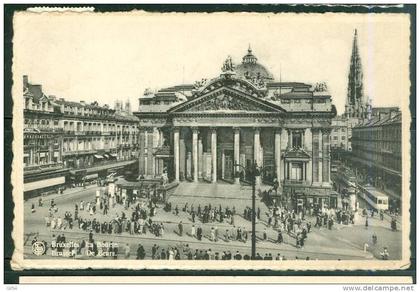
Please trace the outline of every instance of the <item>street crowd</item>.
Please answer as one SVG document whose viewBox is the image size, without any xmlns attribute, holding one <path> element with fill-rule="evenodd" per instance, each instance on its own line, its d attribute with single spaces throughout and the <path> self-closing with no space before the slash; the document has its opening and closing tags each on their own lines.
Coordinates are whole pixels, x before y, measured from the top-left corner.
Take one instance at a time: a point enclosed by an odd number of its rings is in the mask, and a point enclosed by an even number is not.
<svg viewBox="0 0 420 292">
<path fill-rule="evenodd" d="M 83 254 L 82 249 L 86 248 L 92 254 L 100 254 L 104 256 L 117 256 L 119 251 L 117 246 L 110 247 L 104 241 L 98 249 L 98 245 L 93 238 L 93 234 L 118 234 L 127 233 L 131 235 L 138 235 L 151 234 L 157 237 L 164 237 L 166 229 L 173 231 L 181 237 L 188 236 L 200 241 L 204 238 L 212 242 L 222 241 L 227 242 L 233 241 L 247 243 L 251 236 L 250 231 L 234 221 L 239 217 L 251 222 L 253 214 L 252 208 L 247 206 L 242 212 L 237 212 L 236 208 L 222 205 L 214 206 L 210 204 L 197 206 L 187 203 L 181 207 L 174 206 L 169 201 L 164 205 L 163 210 L 180 217 L 181 220 L 174 222 L 155 220 L 159 207 L 156 201 L 151 198 L 144 198 L 140 200 L 114 195 L 105 190 L 102 194 L 98 193 L 92 201 L 81 201 L 74 205 L 74 211 L 64 211 L 64 216 L 60 216 L 58 207 L 52 198 L 44 224 L 52 231 L 61 231 L 75 228 L 89 233 L 89 240 L 79 242 L 78 247 L 71 250 L 75 256 Z M 341 210 L 314 208 L 306 215 L 303 211 L 298 212 L 279 202 L 269 207 L 264 213 L 258 206 L 255 212 L 255 220 L 264 228 L 257 233 L 257 240 L 275 243 L 292 245 L 299 249 L 303 249 L 309 233 L 315 228 L 331 230 L 335 224 L 354 224 L 354 213 L 349 211 Z M 163 249 L 153 246 L 151 254 L 151 259 L 213 259 L 217 260 L 242 259 L 250 259 L 249 255 L 227 251 L 219 253 L 208 250 L 193 250 L 186 247 L 171 247 L 167 249 Z M 284 259 L 284 257 L 266 254 L 256 256 L 257 260 Z M 136 253 L 136 258 L 143 259 L 147 254 L 140 244 Z M 130 246 L 122 247 L 126 258 L 130 251 Z M 115 208 L 117 204 L 124 206 L 122 211 L 117 212 Z M 396 231 L 396 221 L 392 220 L 391 225 L 392 229 Z M 38 207 L 44 207 L 41 197 L 38 202 Z M 32 213 L 36 212 L 35 207 L 32 203 Z M 311 217 L 316 219 L 313 227 Z M 98 214 L 102 214 L 101 219 L 96 218 Z M 58 239 L 63 240 L 64 235 L 60 235 Z M 262 212 L 265 217 L 262 221 Z"/>
</svg>

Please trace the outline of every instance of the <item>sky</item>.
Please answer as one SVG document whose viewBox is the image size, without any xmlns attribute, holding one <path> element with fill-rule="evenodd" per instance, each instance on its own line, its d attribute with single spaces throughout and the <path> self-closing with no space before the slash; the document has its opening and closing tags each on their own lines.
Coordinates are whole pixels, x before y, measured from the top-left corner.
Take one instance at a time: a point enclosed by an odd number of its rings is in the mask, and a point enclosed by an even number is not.
<svg viewBox="0 0 420 292">
<path fill-rule="evenodd" d="M 19 13 L 14 20 L 14 77 L 20 82 L 22 75 L 28 75 L 31 83 L 42 84 L 45 93 L 74 101 L 97 101 L 101 104 L 114 105 L 115 100 L 130 100 L 133 109 L 138 110 L 138 99 L 147 87 L 153 89 L 217 77 L 220 73 L 222 64 L 229 54 L 235 63 L 240 63 L 250 44 L 259 63 L 267 67 L 277 80 L 309 83 L 325 81 L 339 113 L 343 112 L 346 99 L 348 74 L 354 30 L 358 30 L 360 53 L 363 67 L 365 94 L 371 99 L 374 106 L 401 106 L 401 100 L 408 98 L 409 82 L 409 16 L 393 14 L 252 14 L 248 13 L 228 14 L 166 14 L 135 12 L 133 13 L 52 13 Z"/>
</svg>

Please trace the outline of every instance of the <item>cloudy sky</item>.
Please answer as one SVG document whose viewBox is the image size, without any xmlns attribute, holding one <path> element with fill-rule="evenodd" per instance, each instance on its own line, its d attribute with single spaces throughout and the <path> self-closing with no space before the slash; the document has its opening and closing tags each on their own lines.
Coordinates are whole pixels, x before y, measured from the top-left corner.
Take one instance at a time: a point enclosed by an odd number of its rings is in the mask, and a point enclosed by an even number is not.
<svg viewBox="0 0 420 292">
<path fill-rule="evenodd" d="M 400 106 L 402 99 L 408 98 L 409 20 L 407 16 L 386 14 L 376 15 L 324 14 L 219 14 L 151 14 L 139 13 L 97 14 L 93 13 L 73 14 L 51 14 L 27 13 L 15 16 L 14 59 L 16 79 L 27 73 L 31 83 L 42 83 L 45 93 L 75 101 L 91 101 L 98 100 L 100 104 L 113 104 L 116 99 L 131 100 L 133 110 L 138 108 L 138 98 L 146 88 L 156 89 L 161 87 L 193 82 L 205 77 L 210 78 L 218 76 L 222 63 L 229 54 L 235 62 L 240 62 L 250 43 L 260 63 L 266 66 L 277 80 L 281 74 L 282 81 L 294 81 L 311 83 L 326 81 L 340 114 L 344 110 L 347 88 L 347 79 L 354 29 L 358 30 L 360 49 L 364 73 L 365 94 L 370 98 L 375 106 Z"/>
</svg>

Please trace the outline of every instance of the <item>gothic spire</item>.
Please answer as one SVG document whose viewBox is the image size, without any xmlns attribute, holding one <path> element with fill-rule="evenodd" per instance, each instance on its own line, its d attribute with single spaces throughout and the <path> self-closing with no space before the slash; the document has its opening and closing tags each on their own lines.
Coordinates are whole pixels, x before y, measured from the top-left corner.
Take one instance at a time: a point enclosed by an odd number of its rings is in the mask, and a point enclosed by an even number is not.
<svg viewBox="0 0 420 292">
<path fill-rule="evenodd" d="M 354 35 L 350 65 L 348 77 L 347 99 L 346 106 L 346 112 L 349 116 L 354 117 L 362 117 L 364 113 L 364 109 L 363 84 L 363 76 L 361 60 L 359 52 L 358 43 L 358 39 L 357 30 L 355 30 Z"/>
</svg>

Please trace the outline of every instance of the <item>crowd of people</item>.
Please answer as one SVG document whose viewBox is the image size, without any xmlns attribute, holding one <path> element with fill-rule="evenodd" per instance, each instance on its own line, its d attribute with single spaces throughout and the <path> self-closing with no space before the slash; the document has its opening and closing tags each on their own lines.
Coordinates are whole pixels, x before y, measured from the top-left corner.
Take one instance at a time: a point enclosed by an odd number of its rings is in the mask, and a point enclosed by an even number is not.
<svg viewBox="0 0 420 292">
<path fill-rule="evenodd" d="M 65 211 L 63 216 L 58 215 L 58 207 L 52 198 L 45 221 L 46 226 L 53 230 L 58 231 L 77 228 L 85 232 L 89 232 L 89 241 L 80 243 L 79 248 L 70 251 L 76 255 L 81 254 L 84 246 L 93 253 L 99 252 L 93 240 L 92 234 L 119 234 L 126 233 L 133 235 L 151 234 L 157 237 L 164 237 L 167 229 L 173 231 L 181 237 L 186 235 L 201 241 L 205 238 L 212 242 L 224 241 L 229 242 L 233 241 L 247 243 L 251 235 L 247 228 L 235 221 L 239 216 L 248 221 L 252 221 L 253 209 L 247 206 L 241 211 L 237 212 L 237 206 L 216 206 L 209 204 L 196 206 L 187 202 L 185 205 L 173 207 L 170 202 L 166 202 L 163 210 L 181 217 L 182 220 L 176 222 L 155 220 L 159 207 L 153 197 L 139 199 L 135 197 L 127 197 L 105 191 L 98 194 L 90 201 L 82 201 L 74 206 L 74 211 Z M 314 228 L 333 229 L 334 224 L 355 224 L 354 213 L 344 210 L 314 208 L 305 216 L 305 212 L 298 212 L 280 201 L 263 211 L 258 206 L 254 216 L 260 227 L 257 231 L 257 240 L 281 244 L 286 243 L 302 250 L 312 229 L 312 220 L 315 219 Z M 247 255 L 237 255 L 227 251 L 222 253 L 212 252 L 208 250 L 184 251 L 185 247 L 181 250 L 177 247 L 164 249 L 165 257 L 161 249 L 153 251 L 151 258 L 156 259 L 237 259 L 250 259 Z M 142 246 L 135 257 L 142 258 L 146 257 L 146 252 Z M 123 248 L 125 257 L 131 253 L 129 245 Z M 277 258 L 267 254 L 256 258 L 261 259 L 270 259 Z M 396 219 L 392 218 L 391 225 L 392 230 L 396 230 Z M 117 212 L 116 205 L 121 205 L 125 207 Z M 44 204 L 40 198 L 37 206 L 42 207 Z M 366 228 L 368 225 L 368 216 L 366 212 Z M 118 255 L 118 248 L 111 252 Z M 32 203 L 32 213 L 36 208 Z M 109 248 L 106 253 L 110 254 Z M 101 254 L 105 254 L 104 249 Z"/>
</svg>

